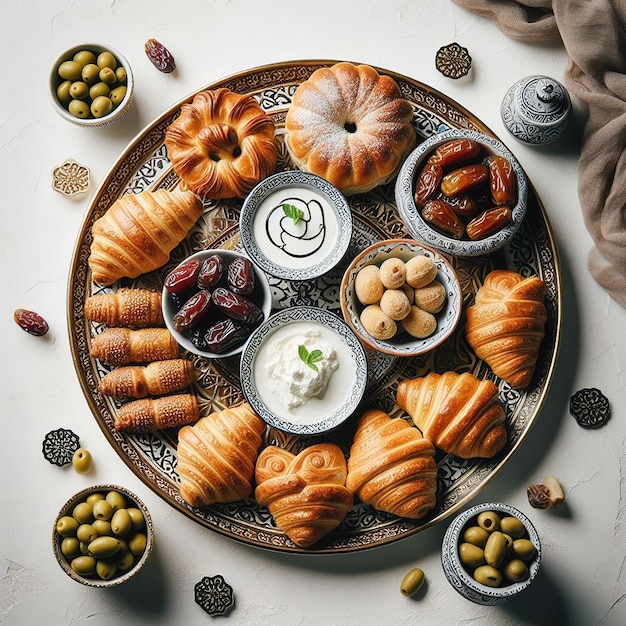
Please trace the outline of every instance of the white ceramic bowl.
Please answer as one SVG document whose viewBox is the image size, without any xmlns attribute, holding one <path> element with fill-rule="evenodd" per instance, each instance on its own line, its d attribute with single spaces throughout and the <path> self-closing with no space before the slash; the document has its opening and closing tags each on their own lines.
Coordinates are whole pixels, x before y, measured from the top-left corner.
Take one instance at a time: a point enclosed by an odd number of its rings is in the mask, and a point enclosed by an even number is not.
<svg viewBox="0 0 626 626">
<path fill-rule="evenodd" d="M 126 488 L 112 484 L 99 484 L 84 489 L 72 496 L 61 508 L 55 520 L 52 535 L 53 550 L 58 563 L 65 573 L 75 581 L 88 586 L 102 588 L 113 587 L 128 581 L 143 568 L 151 554 L 154 543 L 154 532 L 153 523 L 148 509 L 138 496 Z M 145 525 L 140 529 L 134 529 L 125 534 L 119 535 L 119 539 L 127 543 L 137 531 L 143 533 L 146 539 L 146 545 L 143 553 L 135 558 L 135 562 L 129 569 L 123 570 L 119 568 L 111 578 L 105 579 L 101 578 L 96 574 L 88 576 L 77 573 L 70 565 L 70 561 L 62 552 L 62 545 L 63 537 L 57 531 L 57 523 L 63 516 L 71 516 L 76 505 L 85 501 L 88 496 L 95 494 L 101 494 L 105 497 L 111 490 L 123 495 L 126 502 L 126 508 L 133 507 L 139 509 L 144 517 Z M 116 561 L 115 554 L 110 560 Z"/>
<path fill-rule="evenodd" d="M 510 151 L 497 139 L 477 131 L 469 130 L 448 130 L 428 138 L 415 149 L 407 158 L 401 168 L 396 181 L 395 192 L 396 204 L 401 217 L 412 237 L 444 253 L 459 256 L 476 256 L 496 251 L 510 241 L 519 228 L 526 214 L 528 182 L 520 164 Z M 427 160 L 439 146 L 451 140 L 464 138 L 471 139 L 481 144 L 481 154 L 478 158 L 479 162 L 486 155 L 501 155 L 511 163 L 517 180 L 517 202 L 512 208 L 512 222 L 500 230 L 480 240 L 457 239 L 447 236 L 434 228 L 422 217 L 420 209 L 416 206 L 414 198 L 416 179 Z"/>
<path fill-rule="evenodd" d="M 134 87 L 134 81 L 130 64 L 120 51 L 109 45 L 93 43 L 83 43 L 68 49 L 58 56 L 51 68 L 49 76 L 49 91 L 53 106 L 57 113 L 66 120 L 83 127 L 101 127 L 110 125 L 122 118 L 129 110 L 133 101 Z M 127 91 L 123 99 L 108 115 L 98 118 L 91 116 L 87 118 L 79 118 L 71 114 L 66 106 L 61 103 L 57 95 L 57 88 L 63 81 L 57 71 L 60 64 L 65 61 L 71 60 L 76 53 L 83 50 L 92 51 L 96 56 L 102 52 L 109 51 L 116 59 L 119 65 L 125 68 L 127 77 L 126 82 Z"/>
<path fill-rule="evenodd" d="M 250 258 L 266 272 L 279 278 L 295 281 L 314 279 L 330 271 L 342 260 L 348 248 L 352 233 L 352 215 L 347 200 L 337 188 L 321 177 L 297 170 L 277 173 L 263 180 L 252 190 L 243 203 L 239 223 L 242 242 Z M 298 211 L 296 220 L 288 215 L 287 205 Z"/>
<path fill-rule="evenodd" d="M 355 413 L 364 395 L 368 377 L 367 358 L 362 345 L 346 324 L 334 313 L 315 307 L 302 306 L 284 309 L 274 314 L 255 331 L 244 349 L 240 369 L 242 389 L 250 405 L 267 424 L 283 431 L 300 435 L 313 435 L 329 431 L 339 426 Z M 324 340 L 334 347 L 338 366 L 331 376 L 324 392 L 318 397 L 312 397 L 299 406 L 288 408 L 284 402 L 288 387 L 284 379 L 268 377 L 266 368 L 269 358 L 282 352 L 284 357 L 285 371 L 291 373 L 301 367 L 305 372 L 307 366 L 301 365 L 298 350 L 303 331 L 313 331 L 309 353 Z M 281 341 L 288 345 L 283 351 L 279 346 Z"/>
<path fill-rule="evenodd" d="M 535 579 L 539 569 L 541 560 L 541 545 L 537 531 L 528 517 L 516 508 L 506 504 L 489 502 L 477 505 L 470 508 L 459 514 L 450 524 L 443 538 L 441 557 L 443 570 L 448 580 L 455 590 L 469 600 L 482 605 L 495 605 L 502 604 L 510 600 L 529 587 Z M 467 571 L 461 562 L 459 556 L 459 545 L 462 541 L 463 532 L 467 527 L 475 524 L 475 520 L 482 511 L 495 511 L 500 517 L 511 516 L 515 517 L 523 523 L 529 538 L 536 548 L 536 553 L 533 559 L 527 563 L 529 571 L 528 577 L 524 581 L 507 584 L 504 581 L 500 587 L 491 587 L 477 582 Z"/>
<path fill-rule="evenodd" d="M 423 354 L 435 348 L 443 342 L 452 334 L 460 319 L 462 307 L 462 292 L 454 269 L 449 261 L 435 250 L 410 239 L 390 239 L 373 244 L 357 255 L 345 272 L 340 287 L 340 302 L 344 319 L 364 344 L 372 349 L 389 355 L 407 357 Z M 393 338 L 386 340 L 377 339 L 368 334 L 361 321 L 360 316 L 364 308 L 356 296 L 355 287 L 356 276 L 361 269 L 372 264 L 379 266 L 388 258 L 398 258 L 405 262 L 417 255 L 423 255 L 432 259 L 437 267 L 436 279 L 445 286 L 446 301 L 441 311 L 435 314 L 437 326 L 433 334 L 423 339 L 414 338 L 405 332 L 398 332 Z"/>
<path fill-rule="evenodd" d="M 200 349 L 192 342 L 188 333 L 177 331 L 173 324 L 173 318 L 178 309 L 177 302 L 171 293 L 164 287 L 162 293 L 162 306 L 164 319 L 167 327 L 180 345 L 186 350 L 197 355 L 208 358 L 225 358 L 239 354 L 244 350 L 245 342 L 235 348 L 224 352 L 218 353 Z M 253 268 L 255 276 L 255 287 L 252 295 L 244 297 L 250 300 L 262 310 L 264 320 L 269 317 L 272 307 L 272 298 L 271 289 L 266 275 L 253 263 Z M 177 268 L 191 259 L 197 259 L 201 261 L 215 254 L 219 255 L 224 263 L 224 275 L 230 262 L 237 257 L 248 258 L 245 254 L 231 250 L 217 249 L 208 249 L 192 254 L 181 262 Z M 223 275 L 220 285 L 226 287 Z"/>
</svg>

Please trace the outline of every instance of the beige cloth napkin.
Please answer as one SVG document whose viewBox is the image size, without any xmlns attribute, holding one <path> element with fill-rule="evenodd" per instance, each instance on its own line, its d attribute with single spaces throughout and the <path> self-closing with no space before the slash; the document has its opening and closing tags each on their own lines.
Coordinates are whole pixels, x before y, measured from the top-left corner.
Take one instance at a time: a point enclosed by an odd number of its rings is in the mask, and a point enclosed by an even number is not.
<svg viewBox="0 0 626 626">
<path fill-rule="evenodd" d="M 626 0 L 452 0 L 457 4 L 475 13 L 491 17 L 505 34 L 518 40 L 531 41 L 562 40 L 571 61 L 564 81 L 572 96 L 586 105 L 588 113 L 578 171 L 578 192 L 585 224 L 595 243 L 588 257 L 588 267 L 592 276 L 618 302 L 626 308 Z"/>
</svg>

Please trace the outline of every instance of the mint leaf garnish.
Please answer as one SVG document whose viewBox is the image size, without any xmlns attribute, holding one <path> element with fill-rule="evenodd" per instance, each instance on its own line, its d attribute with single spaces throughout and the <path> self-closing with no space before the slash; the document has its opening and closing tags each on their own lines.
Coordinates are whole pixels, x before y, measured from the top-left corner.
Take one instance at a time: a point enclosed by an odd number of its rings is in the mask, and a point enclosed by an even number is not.
<svg viewBox="0 0 626 626">
<path fill-rule="evenodd" d="M 319 370 L 315 363 L 321 361 L 323 358 L 323 354 L 321 350 L 315 349 L 309 352 L 305 345 L 298 345 L 298 354 L 300 359 L 309 367 L 318 373 Z"/>
<path fill-rule="evenodd" d="M 282 205 L 283 212 L 286 216 L 294 221 L 294 225 L 297 225 L 304 216 L 303 211 L 299 209 L 295 206 L 291 204 L 286 203 Z"/>
</svg>

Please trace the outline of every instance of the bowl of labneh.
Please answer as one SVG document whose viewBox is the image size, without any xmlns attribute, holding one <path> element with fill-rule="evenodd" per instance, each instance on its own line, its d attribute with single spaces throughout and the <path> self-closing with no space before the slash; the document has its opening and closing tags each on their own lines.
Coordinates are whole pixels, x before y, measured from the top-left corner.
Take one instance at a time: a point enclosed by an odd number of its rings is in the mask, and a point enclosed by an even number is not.
<svg viewBox="0 0 626 626">
<path fill-rule="evenodd" d="M 428 138 L 410 153 L 400 169 L 395 186 L 395 195 L 398 212 L 412 237 L 444 253 L 455 256 L 472 257 L 494 252 L 509 242 L 520 228 L 526 214 L 528 182 L 523 169 L 513 154 L 498 139 L 475 130 L 448 130 Z"/>
<path fill-rule="evenodd" d="M 305 172 L 296 170 L 277 173 L 261 181 L 245 199 L 241 210 L 239 224 L 242 243 L 251 260 L 266 272 L 278 278 L 295 281 L 315 279 L 330 271 L 342 260 L 348 249 L 352 233 L 352 214 L 345 196 L 333 185 L 319 176 Z"/>
<path fill-rule="evenodd" d="M 301 435 L 315 435 L 337 428 L 355 413 L 364 395 L 368 377 L 367 357 L 362 344 L 343 320 L 328 310 L 307 306 L 299 306 L 281 310 L 272 315 L 253 332 L 242 354 L 240 368 L 242 389 L 250 405 L 267 424 L 285 432 Z"/>
</svg>

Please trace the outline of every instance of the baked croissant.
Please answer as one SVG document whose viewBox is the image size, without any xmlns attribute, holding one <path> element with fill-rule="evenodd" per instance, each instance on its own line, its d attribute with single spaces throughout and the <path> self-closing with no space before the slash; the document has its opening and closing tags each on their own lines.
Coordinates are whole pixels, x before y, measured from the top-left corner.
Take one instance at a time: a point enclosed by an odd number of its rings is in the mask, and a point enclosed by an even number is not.
<svg viewBox="0 0 626 626">
<path fill-rule="evenodd" d="M 433 444 L 445 452 L 464 458 L 492 458 L 505 444 L 508 437 L 504 426 L 505 412 L 498 400 L 498 389 L 492 381 L 479 379 L 469 373 L 459 374 L 449 370 L 443 374 L 431 373 L 424 377 L 405 380 L 400 383 L 397 390 L 397 404 L 408 413 L 425 438 L 429 439 Z"/>
<path fill-rule="evenodd" d="M 431 442 L 423 437 L 418 430 L 401 418 L 392 418 L 382 410 L 370 410 L 363 414 L 359 420 L 350 451 L 346 486 L 357 494 L 361 501 L 383 511 L 402 517 L 418 519 L 426 515 L 436 505 L 437 469 L 435 458 L 435 448 Z"/>
<path fill-rule="evenodd" d="M 100 392 L 120 399 L 133 398 L 137 399 L 149 396 L 159 396 L 182 391 L 190 385 L 194 376 L 192 363 L 185 359 L 170 359 L 172 360 L 155 361 L 145 366 L 133 365 L 117 367 L 103 377 L 98 386 Z"/>
<path fill-rule="evenodd" d="M 507 270 L 494 270 L 486 276 L 484 283 L 476 293 L 475 303 L 467 309 L 466 330 L 467 340 L 477 357 L 485 361 L 495 374 L 515 388 L 521 389 L 529 386 L 537 361 L 540 344 L 544 336 L 544 330 L 547 314 L 543 299 L 547 291 L 547 286 L 539 277 L 533 276 L 525 278 L 515 272 Z"/>
<path fill-rule="evenodd" d="M 123 327 L 106 329 L 92 339 L 90 350 L 91 356 L 105 363 L 112 365 L 124 365 L 132 363 L 146 363 L 154 361 L 178 358 L 180 353 L 179 345 L 167 328 L 153 328 L 131 329 Z"/>
<path fill-rule="evenodd" d="M 255 464 L 262 441 L 261 437 L 265 428 L 265 424 L 246 402 L 234 407 L 225 409 L 202 418 L 193 426 L 183 427 L 178 434 L 178 464 L 177 468 L 180 479 L 180 493 L 182 498 L 194 508 L 221 502 L 232 502 L 248 497 L 252 492 L 252 481 Z"/>
<path fill-rule="evenodd" d="M 150 290 L 137 288 L 137 289 L 122 288 L 116 292 L 96 294 L 88 297 L 85 303 L 85 315 L 88 320 L 106 324 L 111 327 L 120 326 L 136 327 L 163 326 L 164 322 L 161 305 L 161 293 Z"/>
<path fill-rule="evenodd" d="M 335 443 L 321 443 L 305 449 L 296 456 L 286 450 L 270 445 L 262 451 L 257 460 L 255 472 L 256 483 L 255 498 L 259 504 L 267 507 L 278 527 L 297 545 L 304 548 L 310 547 L 339 526 L 354 503 L 354 493 L 345 486 L 347 467 L 343 452 Z"/>
<path fill-rule="evenodd" d="M 144 191 L 136 194 L 128 193 L 116 200 L 101 218 L 95 221 L 91 230 L 93 238 L 88 262 L 94 281 L 102 285 L 109 285 L 123 277 L 133 278 L 158 268 L 166 263 L 172 250 L 183 240 L 202 213 L 202 204 L 191 191 L 172 191 L 160 189 L 155 191 Z"/>
<path fill-rule="evenodd" d="M 141 434 L 153 432 L 157 430 L 182 426 L 193 423 L 199 419 L 199 408 L 195 394 L 176 394 L 157 398 L 147 398 L 133 401 L 121 406 L 117 413 L 115 420 L 115 429 L 122 432 Z"/>
</svg>

